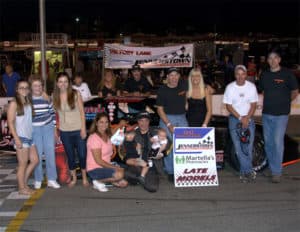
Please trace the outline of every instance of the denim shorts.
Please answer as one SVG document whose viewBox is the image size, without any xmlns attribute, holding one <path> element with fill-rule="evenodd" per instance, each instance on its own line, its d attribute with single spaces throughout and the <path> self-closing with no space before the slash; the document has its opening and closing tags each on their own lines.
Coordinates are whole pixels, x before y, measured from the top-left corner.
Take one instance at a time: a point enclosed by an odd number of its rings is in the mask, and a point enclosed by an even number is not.
<svg viewBox="0 0 300 232">
<path fill-rule="evenodd" d="M 99 180 L 103 179 L 112 178 L 115 172 L 115 169 L 109 168 L 97 168 L 92 170 L 87 172 L 87 173 L 91 179 L 95 180 Z"/>
<path fill-rule="evenodd" d="M 22 143 L 22 148 L 28 148 L 34 145 L 33 140 L 28 138 L 22 137 L 19 136 L 20 139 Z M 16 146 L 14 143 L 14 147 L 16 150 Z"/>
</svg>

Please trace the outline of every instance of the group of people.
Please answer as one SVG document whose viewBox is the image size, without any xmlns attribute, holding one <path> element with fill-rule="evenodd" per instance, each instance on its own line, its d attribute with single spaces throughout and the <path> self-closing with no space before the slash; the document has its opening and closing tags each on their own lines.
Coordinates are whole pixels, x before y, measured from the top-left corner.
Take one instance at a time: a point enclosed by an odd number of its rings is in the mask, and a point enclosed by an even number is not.
<svg viewBox="0 0 300 232">
<path fill-rule="evenodd" d="M 280 54 L 276 51 L 269 52 L 268 59 L 267 59 L 270 69 L 266 71 L 262 72 L 259 83 L 259 88 L 264 95 L 262 116 L 262 120 L 264 139 L 264 146 L 268 161 L 270 172 L 271 182 L 278 183 L 281 181 L 284 146 L 284 137 L 287 126 L 289 112 L 290 114 L 291 102 L 298 96 L 298 83 L 292 72 L 280 66 L 281 58 Z M 252 166 L 252 153 L 255 134 L 255 126 L 253 118 L 258 100 L 258 96 L 256 88 L 254 84 L 247 80 L 247 70 L 245 66 L 238 64 L 235 68 L 235 81 L 227 85 L 224 95 L 223 101 L 229 113 L 229 129 L 230 133 L 240 165 L 240 178 L 242 182 L 247 182 L 252 181 L 256 178 L 256 174 Z"/>
<path fill-rule="evenodd" d="M 55 188 L 60 188 L 57 178 L 55 160 L 55 142 L 61 140 L 66 151 L 71 178 L 70 187 L 74 186 L 77 182 L 76 165 L 76 158 L 78 154 L 83 186 L 89 186 L 88 176 L 92 181 L 94 188 L 103 192 L 107 191 L 105 183 L 109 182 L 118 187 L 124 187 L 128 185 L 124 168 L 111 162 L 113 151 L 111 137 L 117 129 L 125 127 L 125 122 L 121 120 L 119 124 L 112 129 L 110 123 L 109 116 L 105 113 L 97 114 L 91 126 L 88 137 L 84 112 L 82 92 L 80 88 L 75 88 L 82 85 L 82 77 L 78 74 L 75 78 L 74 87 L 67 72 L 62 72 L 57 75 L 52 98 L 43 91 L 43 82 L 41 78 L 36 76 L 31 76 L 28 82 L 18 78 L 15 90 L 15 98 L 10 102 L 8 110 L 8 125 L 15 142 L 18 161 L 18 169 L 17 176 L 20 194 L 31 194 L 34 190 L 29 187 L 27 181 L 33 170 L 35 181 L 34 187 L 39 190 L 43 181 L 42 154 L 46 156 L 46 164 L 47 186 Z M 167 70 L 166 83 L 158 89 L 156 102 L 158 114 L 160 118 L 159 129 L 150 128 L 150 114 L 144 110 L 144 106 L 136 103 L 129 105 L 129 112 L 137 113 L 137 128 L 132 131 L 126 131 L 124 145 L 126 153 L 125 162 L 128 166 L 139 167 L 140 171 L 138 179 L 141 184 L 145 184 L 145 176 L 154 163 L 159 173 L 167 172 L 170 181 L 174 181 L 173 150 L 167 148 L 167 144 L 172 144 L 172 136 L 175 127 L 205 127 L 209 126 L 212 113 L 212 97 L 213 89 L 204 83 L 201 69 L 195 68 L 189 72 L 188 83 L 180 78 L 180 70 L 176 68 L 171 68 Z M 271 69 L 262 73 L 259 86 L 264 93 L 263 123 L 265 146 L 273 183 L 278 183 L 282 172 L 281 165 L 283 154 L 283 139 L 287 125 L 291 102 L 298 95 L 298 87 L 296 79 L 291 72 L 280 66 L 281 59 L 279 53 L 271 52 L 267 58 Z M 243 183 L 255 180 L 256 174 L 252 167 L 252 153 L 255 130 L 255 125 L 253 117 L 258 99 L 256 86 L 247 80 L 247 68 L 243 65 L 237 65 L 234 70 L 235 81 L 227 85 L 223 101 L 230 114 L 229 119 L 229 130 L 240 165 L 240 178 Z M 142 75 L 142 70 L 137 64 L 132 67 L 132 77 L 126 81 L 122 94 L 149 97 L 151 85 Z M 99 89 L 99 96 L 112 96 L 121 94 L 117 88 L 112 70 L 106 70 Z"/>
</svg>

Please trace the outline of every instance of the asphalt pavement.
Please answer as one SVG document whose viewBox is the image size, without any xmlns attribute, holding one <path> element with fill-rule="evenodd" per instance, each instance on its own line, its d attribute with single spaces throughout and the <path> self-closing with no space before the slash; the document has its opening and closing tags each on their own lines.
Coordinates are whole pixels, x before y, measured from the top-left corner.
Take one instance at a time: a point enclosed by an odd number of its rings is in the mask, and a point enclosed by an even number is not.
<svg viewBox="0 0 300 232">
<path fill-rule="evenodd" d="M 101 193 L 91 188 L 84 188 L 80 181 L 73 189 L 65 186 L 58 190 L 47 188 L 40 191 L 37 196 L 33 196 L 32 199 L 8 199 L 5 195 L 17 197 L 13 185 L 7 193 L 0 192 L 0 231 L 29 231 L 33 232 L 42 231 L 102 231 L 125 232 L 139 231 L 143 232 L 154 231 L 253 231 L 275 232 L 291 231 L 300 232 L 300 162 L 285 168 L 281 184 L 273 184 L 263 173 L 259 173 L 255 183 L 240 183 L 238 173 L 227 164 L 223 170 L 218 170 L 219 182 L 219 187 L 176 188 L 165 177 L 161 179 L 159 191 L 155 193 L 148 193 L 140 186 L 130 186 L 125 189 L 119 189 L 115 187 L 109 187 L 109 192 Z M 16 182 L 13 178 L 15 171 L 2 171 L 13 169 L 12 162 L 1 163 L 1 174 L 0 189 L 8 189 L 8 183 L 16 186 Z"/>
</svg>

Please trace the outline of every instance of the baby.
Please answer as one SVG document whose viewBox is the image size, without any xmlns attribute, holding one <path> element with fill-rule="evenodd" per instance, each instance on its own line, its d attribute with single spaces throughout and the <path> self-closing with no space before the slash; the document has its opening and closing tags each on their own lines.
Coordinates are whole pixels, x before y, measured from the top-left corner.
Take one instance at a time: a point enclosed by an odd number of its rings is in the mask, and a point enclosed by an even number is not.
<svg viewBox="0 0 300 232">
<path fill-rule="evenodd" d="M 149 153 L 149 158 L 155 159 L 159 159 L 163 157 L 163 153 L 162 153 L 166 148 L 168 142 L 167 135 L 166 131 L 164 129 L 160 128 L 157 132 L 157 135 L 153 136 L 150 140 L 152 143 L 151 149 Z"/>
<path fill-rule="evenodd" d="M 135 140 L 135 131 L 128 131 L 130 132 L 126 132 L 125 137 L 124 145 L 126 152 L 125 161 L 126 159 L 126 164 L 131 166 L 140 167 L 142 168 L 141 174 L 138 178 L 141 184 L 144 185 L 145 183 L 145 177 L 149 169 L 147 162 L 144 161 L 141 156 L 142 151 L 141 150 L 141 144 L 137 143 Z"/>
</svg>

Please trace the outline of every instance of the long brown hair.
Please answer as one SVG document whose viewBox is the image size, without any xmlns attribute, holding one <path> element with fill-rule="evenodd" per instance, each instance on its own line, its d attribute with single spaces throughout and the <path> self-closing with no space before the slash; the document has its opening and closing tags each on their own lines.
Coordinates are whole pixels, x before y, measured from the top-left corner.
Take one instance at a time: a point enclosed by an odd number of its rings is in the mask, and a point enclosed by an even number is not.
<svg viewBox="0 0 300 232">
<path fill-rule="evenodd" d="M 115 89 L 116 82 L 116 78 L 112 69 L 105 69 L 103 73 L 104 73 L 99 84 L 98 89 L 101 90 L 102 90 L 103 86 L 104 88 L 105 81 L 105 77 L 107 73 L 111 73 L 112 77 L 112 89 Z"/>
<path fill-rule="evenodd" d="M 105 130 L 106 135 L 110 138 L 112 134 L 111 129 L 109 118 L 107 113 L 103 112 L 102 113 L 98 113 L 95 117 L 90 127 L 89 133 L 91 134 L 96 133 L 102 138 L 103 138 L 103 135 L 100 133 L 99 132 L 97 128 L 97 123 L 100 119 L 104 117 L 108 119 L 109 125 L 106 131 Z"/>
<path fill-rule="evenodd" d="M 22 79 L 21 79 L 17 81 L 16 86 L 16 90 L 15 99 L 17 107 L 16 111 L 18 116 L 24 115 L 24 106 L 29 105 L 31 106 L 31 109 L 33 109 L 32 105 L 32 101 L 29 93 L 23 100 L 23 98 L 18 92 L 19 85 L 22 83 L 27 83 L 29 89 L 29 84 L 26 80 Z"/>
<path fill-rule="evenodd" d="M 60 90 L 57 86 L 57 84 L 58 80 L 62 77 L 66 77 L 68 79 L 67 98 L 67 102 L 70 108 L 73 109 L 75 108 L 75 101 L 76 91 L 72 89 L 72 83 L 70 78 L 67 72 L 61 72 L 57 74 L 55 88 L 54 86 L 53 99 L 53 105 L 56 110 L 57 110 L 61 109 Z"/>
</svg>

